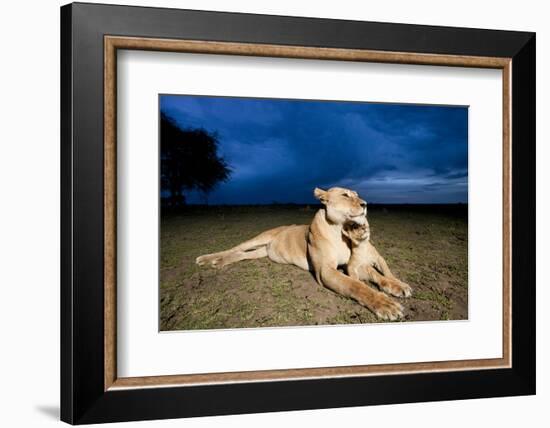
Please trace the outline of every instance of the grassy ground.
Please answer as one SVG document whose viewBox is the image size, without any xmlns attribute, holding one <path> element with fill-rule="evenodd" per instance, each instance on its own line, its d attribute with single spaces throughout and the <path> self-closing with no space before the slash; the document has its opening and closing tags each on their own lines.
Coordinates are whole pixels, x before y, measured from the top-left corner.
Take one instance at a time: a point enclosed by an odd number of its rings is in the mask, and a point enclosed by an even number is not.
<svg viewBox="0 0 550 428">
<path fill-rule="evenodd" d="M 266 258 L 240 262 L 218 270 L 197 266 L 193 261 L 199 255 L 227 249 L 269 228 L 289 224 L 309 224 L 317 208 L 297 206 L 260 206 L 256 207 L 193 207 L 178 213 L 164 214 L 161 221 L 160 295 L 160 330 L 172 330 L 363 323 L 378 322 L 372 313 L 352 300 L 344 298 L 317 284 L 310 273 L 293 266 L 276 264 Z M 467 242 L 467 206 L 400 207 L 396 206 L 379 207 L 369 206 L 369 222 L 371 226 L 373 243 L 385 258 L 395 275 L 413 287 L 413 298 L 400 300 L 405 308 L 405 321 L 467 319 L 467 277 L 468 273 Z"/>
</svg>

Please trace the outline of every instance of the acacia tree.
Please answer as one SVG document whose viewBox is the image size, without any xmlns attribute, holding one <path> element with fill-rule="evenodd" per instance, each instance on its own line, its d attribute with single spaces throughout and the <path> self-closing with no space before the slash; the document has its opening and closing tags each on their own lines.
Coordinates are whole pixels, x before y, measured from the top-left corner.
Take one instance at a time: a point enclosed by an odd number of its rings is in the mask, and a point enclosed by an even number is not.
<svg viewBox="0 0 550 428">
<path fill-rule="evenodd" d="M 168 190 L 170 194 L 170 205 L 177 206 L 185 204 L 185 197 L 184 192 L 195 189 L 201 191 L 206 195 L 215 188 L 218 183 L 227 181 L 231 174 L 231 170 L 224 159 L 218 153 L 219 140 L 217 133 L 211 133 L 204 129 L 181 128 L 172 118 L 161 112 L 160 138 L 161 142 L 161 185 L 163 190 Z"/>
</svg>

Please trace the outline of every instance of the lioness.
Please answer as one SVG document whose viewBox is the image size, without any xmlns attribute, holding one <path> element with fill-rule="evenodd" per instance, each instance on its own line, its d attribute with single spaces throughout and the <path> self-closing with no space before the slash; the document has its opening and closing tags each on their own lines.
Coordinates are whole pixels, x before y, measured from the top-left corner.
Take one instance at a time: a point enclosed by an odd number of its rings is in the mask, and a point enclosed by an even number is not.
<svg viewBox="0 0 550 428">
<path fill-rule="evenodd" d="M 220 267 L 242 260 L 259 258 L 267 256 L 274 262 L 295 265 L 313 273 L 318 283 L 342 295 L 352 298 L 375 313 L 379 318 L 393 320 L 402 316 L 402 306 L 382 292 L 373 289 L 356 278 L 352 278 L 339 271 L 338 267 L 347 264 L 351 254 L 350 242 L 342 233 L 342 226 L 347 223 L 354 223 L 362 225 L 366 223 L 366 202 L 358 196 L 357 192 L 339 187 L 333 187 L 326 191 L 318 188 L 314 189 L 314 196 L 325 206 L 317 211 L 310 225 L 295 225 L 278 227 L 264 232 L 253 238 L 225 251 L 201 256 L 196 259 L 196 264 Z"/>
<path fill-rule="evenodd" d="M 363 226 L 356 223 L 349 223 L 344 225 L 342 233 L 350 239 L 352 249 L 350 258 L 347 264 L 347 271 L 349 276 L 356 279 L 367 282 L 369 281 L 375 284 L 382 290 L 389 294 L 399 297 L 410 297 L 412 293 L 411 287 L 394 276 L 388 266 L 385 260 L 378 252 L 370 241 L 370 227 L 367 221 Z"/>
</svg>

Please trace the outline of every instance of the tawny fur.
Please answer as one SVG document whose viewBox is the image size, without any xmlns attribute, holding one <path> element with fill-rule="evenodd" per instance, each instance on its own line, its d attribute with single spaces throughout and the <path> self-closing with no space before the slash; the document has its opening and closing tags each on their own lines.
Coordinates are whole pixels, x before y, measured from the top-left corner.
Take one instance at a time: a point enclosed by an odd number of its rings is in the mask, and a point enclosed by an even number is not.
<svg viewBox="0 0 550 428">
<path fill-rule="evenodd" d="M 412 293 L 411 287 L 395 277 L 389 268 L 385 260 L 378 252 L 374 246 L 370 241 L 370 227 L 368 222 L 362 225 L 351 223 L 344 225 L 342 233 L 350 239 L 351 247 L 351 256 L 347 265 L 347 271 L 349 276 L 362 281 L 375 283 L 382 290 L 387 293 L 397 297 L 410 297 Z"/>
<path fill-rule="evenodd" d="M 358 279 L 350 277 L 339 271 L 338 267 L 348 264 L 351 253 L 350 242 L 342 234 L 342 226 L 347 223 L 366 224 L 366 202 L 360 198 L 356 192 L 345 188 L 335 187 L 326 191 L 316 188 L 313 195 L 325 206 L 318 211 L 310 225 L 301 225 L 283 226 L 266 231 L 253 238 L 225 251 L 201 256 L 196 259 L 196 264 L 220 267 L 242 260 L 259 258 L 267 256 L 274 262 L 293 265 L 312 272 L 319 283 L 340 294 L 351 298 L 373 311 L 379 318 L 393 320 L 402 316 L 402 306 L 385 294 L 373 289 Z"/>
</svg>

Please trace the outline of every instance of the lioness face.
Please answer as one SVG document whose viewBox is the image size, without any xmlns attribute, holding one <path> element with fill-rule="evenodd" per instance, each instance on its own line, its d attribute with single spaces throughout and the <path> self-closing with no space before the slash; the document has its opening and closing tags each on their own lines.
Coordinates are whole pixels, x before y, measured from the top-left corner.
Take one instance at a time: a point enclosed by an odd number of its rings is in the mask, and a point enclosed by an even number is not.
<svg viewBox="0 0 550 428">
<path fill-rule="evenodd" d="M 327 218 L 332 222 L 338 224 L 343 224 L 347 222 L 351 222 L 363 225 L 366 223 L 366 218 L 367 206 L 366 202 L 358 196 L 357 192 L 344 188 L 334 187 L 327 190 L 316 188 L 314 192 L 315 197 L 321 201 L 326 206 Z"/>
</svg>

